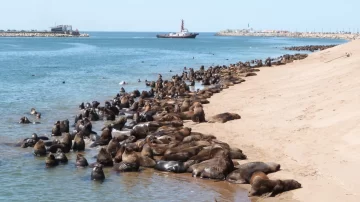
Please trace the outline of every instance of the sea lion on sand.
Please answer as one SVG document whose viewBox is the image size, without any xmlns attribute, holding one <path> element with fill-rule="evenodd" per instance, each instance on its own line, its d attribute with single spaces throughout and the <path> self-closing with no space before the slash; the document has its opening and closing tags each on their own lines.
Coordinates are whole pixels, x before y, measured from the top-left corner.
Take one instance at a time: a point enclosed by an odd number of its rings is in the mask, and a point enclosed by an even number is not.
<svg viewBox="0 0 360 202">
<path fill-rule="evenodd" d="M 91 175 L 91 180 L 98 181 L 102 181 L 106 178 L 105 177 L 103 170 L 103 165 L 99 164 L 96 164 L 92 170 Z"/>
<path fill-rule="evenodd" d="M 76 159 L 76 163 L 74 164 L 78 167 L 85 167 L 89 165 L 87 160 L 83 155 L 83 154 L 78 153 Z"/>
<path fill-rule="evenodd" d="M 243 160 L 247 159 L 247 156 L 243 154 L 242 150 L 241 150 L 237 148 L 231 148 L 230 151 L 230 155 L 231 159 L 239 159 Z"/>
<path fill-rule="evenodd" d="M 39 140 L 39 142 L 38 140 L 34 146 L 34 152 L 33 150 L 34 155 L 39 156 L 45 156 L 46 154 L 46 150 L 44 142 L 41 140 Z"/>
<path fill-rule="evenodd" d="M 56 166 L 60 163 L 55 159 L 55 156 L 51 153 L 50 153 L 45 160 L 45 163 L 47 168 Z"/>
<path fill-rule="evenodd" d="M 280 193 L 291 190 L 301 188 L 301 184 L 295 180 L 271 180 L 267 177 L 265 173 L 261 172 L 255 172 L 254 174 L 253 172 L 251 179 L 250 178 L 251 189 L 249 193 L 249 196 L 260 196 L 267 193 L 270 193 L 269 197 L 273 197 Z"/>
<path fill-rule="evenodd" d="M 101 148 L 98 155 L 97 156 L 97 163 L 102 164 L 104 166 L 113 166 L 113 161 L 111 155 L 107 152 L 105 148 Z"/>
<path fill-rule="evenodd" d="M 200 105 L 195 105 L 194 108 L 194 115 L 192 117 L 192 121 L 195 122 L 199 123 L 206 122 L 205 119 L 205 115 L 202 105 L 201 107 L 201 103 Z"/>
<path fill-rule="evenodd" d="M 220 123 L 224 123 L 231 120 L 239 119 L 241 118 L 240 115 L 239 115 L 235 113 L 230 113 L 226 112 L 226 113 L 217 114 L 217 115 L 210 117 L 211 118 L 207 121 L 210 123 L 214 123 L 216 122 Z"/>
<path fill-rule="evenodd" d="M 155 166 L 155 169 L 161 171 L 171 172 L 178 173 L 183 173 L 187 172 L 188 168 L 196 162 L 192 160 L 190 160 L 185 162 L 175 161 L 158 161 Z"/>
<path fill-rule="evenodd" d="M 202 162 L 197 164 L 192 165 L 190 168 L 192 171 L 192 176 L 194 177 L 207 178 L 213 179 L 224 180 L 228 174 L 232 171 L 233 171 L 234 167 L 232 160 L 231 160 L 229 151 L 220 147 L 218 148 L 214 148 L 211 152 L 211 159 Z"/>
<path fill-rule="evenodd" d="M 237 169 L 230 173 L 226 178 L 226 180 L 232 183 L 241 184 L 249 183 L 251 177 L 254 172 L 260 171 L 265 173 L 266 174 L 278 171 L 280 168 L 280 164 L 275 163 L 271 162 L 252 162 L 240 165 L 239 169 Z"/>
</svg>

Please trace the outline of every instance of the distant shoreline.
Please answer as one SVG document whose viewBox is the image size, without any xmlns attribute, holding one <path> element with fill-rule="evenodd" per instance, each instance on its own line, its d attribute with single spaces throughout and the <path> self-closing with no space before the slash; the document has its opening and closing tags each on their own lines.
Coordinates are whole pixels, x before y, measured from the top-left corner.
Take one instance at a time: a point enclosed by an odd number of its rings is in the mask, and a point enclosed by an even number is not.
<svg viewBox="0 0 360 202">
<path fill-rule="evenodd" d="M 360 37 L 360 34 L 346 33 L 325 33 L 297 32 L 264 32 L 256 31 L 252 32 L 241 30 L 227 30 L 225 31 L 221 31 L 216 33 L 215 36 L 246 36 L 267 37 L 279 37 L 300 38 L 314 38 L 335 39 L 339 39 L 350 40 L 348 41 L 354 40 Z"/>
<path fill-rule="evenodd" d="M 5 31 L 7 32 L 0 32 L 0 37 L 89 37 L 89 34 L 85 33 L 77 34 L 79 35 L 61 33 L 49 32 L 25 32 L 27 31 L 21 32 L 22 31 L 15 32 L 11 32 Z"/>
</svg>

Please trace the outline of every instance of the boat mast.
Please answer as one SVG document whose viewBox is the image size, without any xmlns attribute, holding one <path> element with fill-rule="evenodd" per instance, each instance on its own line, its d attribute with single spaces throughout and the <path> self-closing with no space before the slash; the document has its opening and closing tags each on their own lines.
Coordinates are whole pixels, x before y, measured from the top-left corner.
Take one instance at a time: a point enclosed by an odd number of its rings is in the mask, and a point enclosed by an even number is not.
<svg viewBox="0 0 360 202">
<path fill-rule="evenodd" d="M 183 32 L 184 28 L 184 20 L 182 18 L 181 28 L 181 32 Z"/>
</svg>

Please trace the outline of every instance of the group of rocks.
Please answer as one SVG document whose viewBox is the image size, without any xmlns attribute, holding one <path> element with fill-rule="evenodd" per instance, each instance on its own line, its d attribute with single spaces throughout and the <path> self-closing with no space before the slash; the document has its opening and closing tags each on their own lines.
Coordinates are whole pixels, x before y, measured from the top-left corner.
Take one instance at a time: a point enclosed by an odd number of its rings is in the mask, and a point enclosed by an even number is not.
<svg viewBox="0 0 360 202">
<path fill-rule="evenodd" d="M 285 47 L 286 50 L 301 51 L 312 51 L 310 52 L 320 51 L 330 48 L 337 46 L 338 45 L 308 45 L 306 46 L 299 46 Z"/>
<path fill-rule="evenodd" d="M 175 75 L 169 80 L 163 80 L 160 74 L 156 81 L 146 82 L 150 90 L 126 92 L 124 88 L 111 100 L 107 101 L 103 105 L 96 101 L 87 104 L 82 103 L 79 107 L 80 112 L 75 118 L 73 131 L 70 130 L 70 120 L 57 121 L 52 128 L 52 138 L 35 134 L 19 143 L 23 148 L 33 147 L 33 153 L 37 156 L 46 156 L 45 163 L 47 167 L 53 167 L 63 163 L 67 163 L 66 153 L 86 150 L 85 140 L 91 141 L 90 148 L 99 148 L 99 152 L 94 163 L 89 164 L 86 158 L 81 154 L 77 153 L 76 165 L 80 167 L 92 166 L 91 180 L 105 180 L 103 167 L 112 167 L 115 172 L 137 172 L 143 167 L 169 172 L 182 173 L 190 172 L 195 177 L 229 181 L 233 183 L 248 183 L 252 184 L 251 196 L 267 194 L 274 196 L 279 193 L 302 187 L 296 180 L 270 180 L 266 174 L 280 170 L 280 165 L 275 163 L 253 162 L 239 165 L 236 160 L 247 159 L 241 149 L 231 147 L 226 143 L 219 140 L 214 136 L 195 132 L 182 124 L 186 120 L 198 123 L 207 122 L 217 122 L 222 123 L 241 118 L 239 114 L 225 112 L 206 119 L 203 105 L 209 103 L 208 98 L 226 88 L 245 81 L 243 78 L 249 76 L 255 76 L 258 69 L 251 64 L 259 65 L 260 60 L 250 62 L 211 67 L 205 70 L 204 65 L 198 70 L 184 68 L 182 75 Z M 100 136 L 93 131 L 92 122 L 104 120 L 107 124 L 102 128 Z M 196 81 L 208 86 L 201 90 L 190 92 L 188 83 L 192 85 Z M 285 56 L 285 63 L 305 56 Z"/>
</svg>

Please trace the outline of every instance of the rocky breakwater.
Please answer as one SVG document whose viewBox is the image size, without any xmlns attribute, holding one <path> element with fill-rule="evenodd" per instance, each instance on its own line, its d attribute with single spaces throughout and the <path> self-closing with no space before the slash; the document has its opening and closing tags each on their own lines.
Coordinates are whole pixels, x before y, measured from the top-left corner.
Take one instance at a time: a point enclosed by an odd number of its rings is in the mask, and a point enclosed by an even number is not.
<svg viewBox="0 0 360 202">
<path fill-rule="evenodd" d="M 323 33 L 315 32 L 317 33 L 311 32 L 266 32 L 256 31 L 252 32 L 240 30 L 224 30 L 226 31 L 221 31 L 215 34 L 217 36 L 246 36 L 267 37 L 279 37 L 300 38 L 320 38 L 335 39 L 354 40 L 359 38 L 360 34 L 356 33 Z"/>
<path fill-rule="evenodd" d="M 77 35 L 60 33 L 46 32 L 0 32 L 0 37 L 89 37 L 89 34 L 83 33 Z"/>
<path fill-rule="evenodd" d="M 338 45 L 308 45 L 306 46 L 297 46 L 287 47 L 283 48 L 286 50 L 301 51 L 312 51 L 310 52 L 320 51 L 330 48 L 337 46 Z"/>
<path fill-rule="evenodd" d="M 229 121 L 242 118 L 239 114 L 224 112 L 212 117 L 206 117 L 203 105 L 208 104 L 208 100 L 212 95 L 232 86 L 244 82 L 246 77 L 253 76 L 264 66 L 280 65 L 305 58 L 307 54 L 297 54 L 295 55 L 285 55 L 278 58 L 262 60 L 256 60 L 206 68 L 202 66 L 196 71 L 192 68 L 184 68 L 182 75 L 175 75 L 168 79 L 163 79 L 160 73 L 156 81 L 147 82 L 148 90 L 127 92 L 123 87 L 117 95 L 102 104 L 96 101 L 79 104 L 79 112 L 76 116 L 71 130 L 69 120 L 57 121 L 52 127 L 50 136 L 39 136 L 35 134 L 15 144 L 24 148 L 33 148 L 34 156 L 47 156 L 43 166 L 50 167 L 55 167 L 60 164 L 74 164 L 79 167 L 91 167 L 91 180 L 103 180 L 117 175 L 104 176 L 103 167 L 110 167 L 116 172 L 138 172 L 143 169 L 152 168 L 158 171 L 180 173 L 191 173 L 193 177 L 208 179 L 225 180 L 237 184 L 252 184 L 249 196 L 275 196 L 282 192 L 300 188 L 301 184 L 294 180 L 269 179 L 266 174 L 280 170 L 280 165 L 273 162 L 254 162 L 239 164 L 240 160 L 248 158 L 240 148 L 235 148 L 211 135 L 194 132 L 188 127 L 183 126 L 184 121 L 192 121 L 196 123 L 207 122 L 212 123 L 217 122 L 225 124 Z M 82 153 L 77 154 L 76 160 L 67 160 L 66 153 L 73 152 L 84 152 L 85 148 L 90 149 L 98 148 L 99 151 L 95 162 L 88 162 Z M 100 135 L 93 131 L 92 122 L 105 121 Z M 190 86 L 193 86 L 198 81 L 205 86 L 203 90 L 190 91 Z M 33 109 L 31 113 L 35 116 L 40 113 Z M 26 124 L 23 120 L 19 123 Z"/>
</svg>

